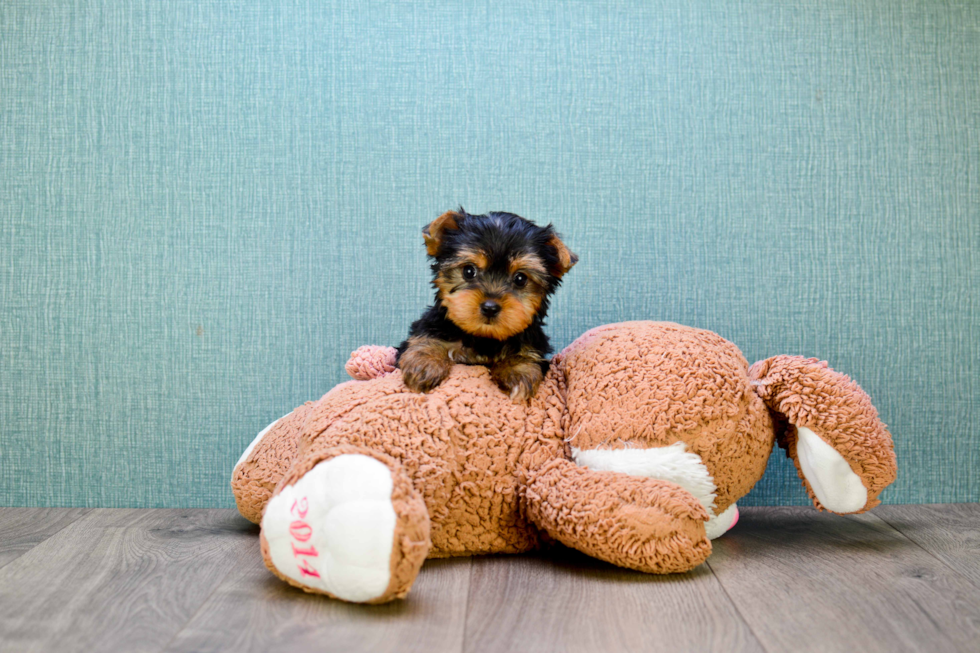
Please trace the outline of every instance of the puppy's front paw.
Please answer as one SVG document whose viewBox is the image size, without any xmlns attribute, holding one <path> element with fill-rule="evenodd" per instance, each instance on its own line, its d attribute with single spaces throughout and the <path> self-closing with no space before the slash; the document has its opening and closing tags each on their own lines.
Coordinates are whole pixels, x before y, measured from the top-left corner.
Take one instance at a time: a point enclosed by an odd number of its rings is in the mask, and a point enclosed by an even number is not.
<svg viewBox="0 0 980 653">
<path fill-rule="evenodd" d="M 439 385 L 448 375 L 451 368 L 430 362 L 417 362 L 416 364 L 407 366 L 399 365 L 403 373 L 403 379 L 407 387 L 413 391 L 427 393 Z"/>
<path fill-rule="evenodd" d="M 534 396 L 543 378 L 543 374 L 539 363 L 527 361 L 504 361 L 494 366 L 491 371 L 491 376 L 501 389 L 511 397 L 514 401 L 526 403 Z"/>
<path fill-rule="evenodd" d="M 450 373 L 453 363 L 447 356 L 434 353 L 430 350 L 410 347 L 403 353 L 398 362 L 398 366 L 402 373 L 404 382 L 408 388 L 416 392 L 429 392 L 440 384 Z"/>
</svg>

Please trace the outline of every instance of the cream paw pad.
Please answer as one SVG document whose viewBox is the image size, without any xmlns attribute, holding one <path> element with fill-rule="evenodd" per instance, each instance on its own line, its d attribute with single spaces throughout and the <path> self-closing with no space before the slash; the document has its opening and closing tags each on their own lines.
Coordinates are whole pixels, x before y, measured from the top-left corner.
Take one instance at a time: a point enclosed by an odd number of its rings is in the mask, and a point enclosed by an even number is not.
<svg viewBox="0 0 980 653">
<path fill-rule="evenodd" d="M 369 456 L 358 454 L 345 454 L 320 463 L 292 485 L 287 485 L 269 501 L 261 522 L 272 563 L 281 574 L 297 582 L 331 594 L 347 601 L 365 602 L 380 597 L 389 585 L 391 555 L 397 520 L 391 497 L 393 486 L 391 472 L 383 463 Z"/>
</svg>

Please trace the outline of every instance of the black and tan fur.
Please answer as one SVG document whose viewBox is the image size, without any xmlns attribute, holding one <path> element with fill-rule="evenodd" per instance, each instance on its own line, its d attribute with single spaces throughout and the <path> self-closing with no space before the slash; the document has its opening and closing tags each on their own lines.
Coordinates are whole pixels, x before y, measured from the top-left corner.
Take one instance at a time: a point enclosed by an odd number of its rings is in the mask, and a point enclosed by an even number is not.
<svg viewBox="0 0 980 653">
<path fill-rule="evenodd" d="M 432 259 L 433 285 L 436 289 L 435 301 L 411 327 L 409 336 L 398 348 L 398 365 L 408 388 L 426 393 L 443 381 L 455 363 L 486 365 L 498 385 L 514 399 L 526 400 L 533 396 L 547 369 L 547 356 L 553 350 L 543 329 L 549 298 L 578 257 L 565 246 L 551 226 L 542 227 L 511 213 L 468 214 L 460 209 L 443 214 L 422 230 L 428 254 Z"/>
</svg>

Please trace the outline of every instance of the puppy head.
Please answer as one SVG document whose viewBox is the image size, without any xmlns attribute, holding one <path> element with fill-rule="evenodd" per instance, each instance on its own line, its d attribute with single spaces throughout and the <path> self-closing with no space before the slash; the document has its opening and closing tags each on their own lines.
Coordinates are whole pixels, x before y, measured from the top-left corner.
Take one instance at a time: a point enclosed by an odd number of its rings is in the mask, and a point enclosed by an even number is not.
<svg viewBox="0 0 980 653">
<path fill-rule="evenodd" d="M 427 251 L 433 259 L 434 285 L 450 319 L 463 330 L 473 335 L 504 340 L 526 329 L 538 315 L 544 318 L 547 308 L 547 299 L 578 259 L 562 242 L 551 226 L 542 227 L 511 213 L 468 214 L 460 209 L 442 215 L 423 230 Z"/>
</svg>

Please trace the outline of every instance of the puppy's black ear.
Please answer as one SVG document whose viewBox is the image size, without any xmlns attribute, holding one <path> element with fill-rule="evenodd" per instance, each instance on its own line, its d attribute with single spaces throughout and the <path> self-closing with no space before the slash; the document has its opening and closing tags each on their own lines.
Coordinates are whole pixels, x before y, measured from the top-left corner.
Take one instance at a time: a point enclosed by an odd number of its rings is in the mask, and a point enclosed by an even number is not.
<svg viewBox="0 0 980 653">
<path fill-rule="evenodd" d="M 431 223 L 422 229 L 422 231 L 428 255 L 434 257 L 438 253 L 445 231 L 458 229 L 458 224 L 457 220 L 462 217 L 460 213 L 455 211 L 449 211 L 437 218 Z"/>
<path fill-rule="evenodd" d="M 562 242 L 557 234 L 552 234 L 547 244 L 550 247 L 554 248 L 558 260 L 556 265 L 551 269 L 551 273 L 559 279 L 573 267 L 578 262 L 579 257 L 568 249 L 566 245 Z"/>
</svg>

